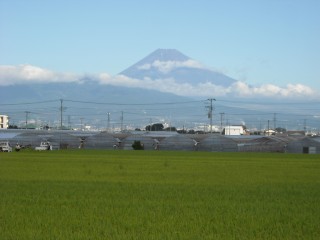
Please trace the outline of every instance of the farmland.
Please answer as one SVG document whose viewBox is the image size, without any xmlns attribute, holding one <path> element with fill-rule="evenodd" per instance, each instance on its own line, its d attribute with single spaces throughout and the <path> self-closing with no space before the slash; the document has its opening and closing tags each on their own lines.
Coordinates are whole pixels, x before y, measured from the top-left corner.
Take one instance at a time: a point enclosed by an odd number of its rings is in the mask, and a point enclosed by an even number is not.
<svg viewBox="0 0 320 240">
<path fill-rule="evenodd" d="M 318 155 L 287 154 L 187 152 L 158 151 L 61 150 L 45 152 L 25 151 L 9 153 L 0 153 L 0 227 L 1 239 L 10 240 L 25 239 L 185 239 L 320 239 L 320 160 Z"/>
</svg>

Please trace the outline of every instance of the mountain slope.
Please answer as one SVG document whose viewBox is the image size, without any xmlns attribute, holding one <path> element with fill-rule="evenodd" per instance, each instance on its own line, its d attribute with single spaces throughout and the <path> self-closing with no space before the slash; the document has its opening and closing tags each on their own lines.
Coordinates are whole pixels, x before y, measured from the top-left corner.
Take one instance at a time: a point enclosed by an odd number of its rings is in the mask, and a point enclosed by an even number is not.
<svg viewBox="0 0 320 240">
<path fill-rule="evenodd" d="M 82 83 L 48 83 L 24 85 L 4 86 L 0 86 L 0 99 L 2 103 L 15 103 L 32 102 L 57 99 L 68 99 L 82 101 L 102 102 L 119 103 L 143 103 L 179 101 L 188 99 L 189 98 L 179 96 L 169 93 L 165 93 L 153 90 L 106 85 L 102 85 L 95 81 L 91 80 L 87 80 Z"/>
</svg>

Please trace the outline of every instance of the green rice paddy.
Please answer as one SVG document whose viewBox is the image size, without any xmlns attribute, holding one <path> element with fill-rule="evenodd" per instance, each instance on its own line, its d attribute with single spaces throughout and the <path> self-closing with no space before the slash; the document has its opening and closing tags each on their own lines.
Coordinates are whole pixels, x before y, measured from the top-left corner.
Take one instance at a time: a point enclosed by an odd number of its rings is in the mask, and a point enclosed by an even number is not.
<svg viewBox="0 0 320 240">
<path fill-rule="evenodd" d="M 186 152 L 140 151 L 68 150 L 64 151 L 0 153 L 0 239 L 6 240 L 31 239 L 29 240 L 88 239 L 226 239 L 320 239 L 320 155 L 286 154 Z"/>
</svg>

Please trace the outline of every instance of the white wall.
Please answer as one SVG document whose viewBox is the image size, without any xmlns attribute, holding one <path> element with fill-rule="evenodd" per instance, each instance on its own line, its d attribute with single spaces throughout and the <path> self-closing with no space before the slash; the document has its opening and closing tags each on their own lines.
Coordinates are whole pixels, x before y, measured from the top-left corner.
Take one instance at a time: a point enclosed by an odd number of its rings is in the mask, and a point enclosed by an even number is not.
<svg viewBox="0 0 320 240">
<path fill-rule="evenodd" d="M 229 126 L 225 127 L 223 131 L 223 135 L 242 135 L 244 134 L 244 130 L 242 126 Z"/>
<path fill-rule="evenodd" d="M 6 115 L 0 115 L 0 129 L 7 129 L 9 125 L 9 117 Z"/>
</svg>

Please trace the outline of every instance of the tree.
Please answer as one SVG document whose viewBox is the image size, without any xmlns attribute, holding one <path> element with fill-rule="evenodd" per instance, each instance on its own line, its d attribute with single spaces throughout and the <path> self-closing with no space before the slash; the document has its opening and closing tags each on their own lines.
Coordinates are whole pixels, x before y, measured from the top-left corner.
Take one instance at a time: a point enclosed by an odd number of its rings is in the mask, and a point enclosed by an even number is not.
<svg viewBox="0 0 320 240">
<path fill-rule="evenodd" d="M 186 134 L 187 132 L 188 131 L 184 129 L 182 130 L 177 130 L 178 133 L 182 134 Z"/>
<path fill-rule="evenodd" d="M 44 126 L 43 127 L 44 130 L 49 130 L 51 128 L 47 125 L 46 125 Z"/>
<path fill-rule="evenodd" d="M 285 128 L 277 127 L 275 130 L 276 132 L 281 133 L 285 133 L 287 130 Z"/>
<path fill-rule="evenodd" d="M 171 131 L 173 132 L 177 131 L 176 127 L 168 127 L 163 130 L 165 131 Z"/>
<path fill-rule="evenodd" d="M 162 123 L 157 123 L 150 125 L 146 126 L 146 131 L 161 131 L 165 128 L 164 127 Z"/>
</svg>

